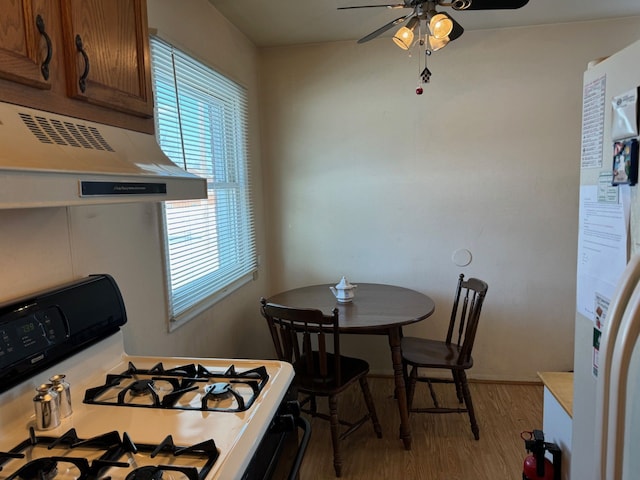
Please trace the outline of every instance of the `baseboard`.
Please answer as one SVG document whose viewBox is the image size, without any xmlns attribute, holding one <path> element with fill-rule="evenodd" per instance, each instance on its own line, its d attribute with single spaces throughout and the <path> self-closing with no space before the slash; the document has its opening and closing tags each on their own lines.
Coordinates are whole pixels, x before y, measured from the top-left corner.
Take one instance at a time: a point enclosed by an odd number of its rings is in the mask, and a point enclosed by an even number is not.
<svg viewBox="0 0 640 480">
<path fill-rule="evenodd" d="M 533 385 L 542 386 L 543 384 L 540 379 L 534 380 L 514 379 L 492 378 L 476 378 L 468 376 L 469 383 L 490 384 Z M 370 373 L 368 378 L 394 379 L 394 375 L 383 373 Z M 434 373 L 433 378 L 451 378 L 446 375 L 435 375 Z"/>
</svg>

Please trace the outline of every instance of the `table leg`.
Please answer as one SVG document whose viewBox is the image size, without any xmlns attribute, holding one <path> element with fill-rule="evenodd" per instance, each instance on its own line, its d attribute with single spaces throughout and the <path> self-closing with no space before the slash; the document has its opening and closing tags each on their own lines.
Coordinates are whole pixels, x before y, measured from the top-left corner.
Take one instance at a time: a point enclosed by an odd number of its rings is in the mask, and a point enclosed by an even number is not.
<svg viewBox="0 0 640 480">
<path fill-rule="evenodd" d="M 398 404 L 400 416 L 400 437 L 404 444 L 405 450 L 411 450 L 411 433 L 404 378 L 402 364 L 401 339 L 401 327 L 389 329 L 388 336 L 394 373 L 395 385 L 395 394 Z"/>
</svg>

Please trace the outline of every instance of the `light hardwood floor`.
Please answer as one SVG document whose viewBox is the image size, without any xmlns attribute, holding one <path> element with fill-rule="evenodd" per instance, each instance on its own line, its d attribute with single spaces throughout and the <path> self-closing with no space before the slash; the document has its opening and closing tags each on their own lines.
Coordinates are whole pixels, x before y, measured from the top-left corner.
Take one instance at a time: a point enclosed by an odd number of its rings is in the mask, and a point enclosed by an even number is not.
<svg viewBox="0 0 640 480">
<path fill-rule="evenodd" d="M 474 440 L 466 414 L 439 414 L 413 413 L 410 418 L 413 438 L 413 449 L 405 452 L 398 437 L 399 417 L 396 401 L 393 397 L 393 380 L 389 378 L 372 377 L 369 382 L 383 432 L 383 439 L 377 439 L 369 422 L 343 441 L 343 479 L 364 480 L 385 479 L 510 480 L 521 479 L 523 461 L 527 454 L 519 433 L 542 428 L 542 385 L 471 383 L 470 387 L 480 430 L 480 440 Z M 300 474 L 301 480 L 334 479 L 333 458 L 328 422 L 313 418 L 311 439 Z M 359 388 L 355 385 L 340 398 L 339 411 L 348 416 L 350 411 L 362 412 L 365 408 Z M 453 405 L 457 403 L 453 385 L 434 385 L 442 404 Z M 426 384 L 418 384 L 415 404 L 431 402 Z M 326 403 L 321 400 L 318 406 L 326 408 Z"/>
</svg>

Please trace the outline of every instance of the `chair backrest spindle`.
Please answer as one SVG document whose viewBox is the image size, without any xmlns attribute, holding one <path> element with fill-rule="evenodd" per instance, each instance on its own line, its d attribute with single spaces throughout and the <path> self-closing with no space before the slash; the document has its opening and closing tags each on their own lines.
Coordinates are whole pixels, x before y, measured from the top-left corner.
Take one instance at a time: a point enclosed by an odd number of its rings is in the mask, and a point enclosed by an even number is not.
<svg viewBox="0 0 640 480">
<path fill-rule="evenodd" d="M 469 297 L 469 290 L 466 290 L 463 302 L 462 309 L 460 316 L 458 331 L 457 346 L 459 347 L 461 343 L 463 336 L 467 320 L 467 312 Z M 462 290 L 462 283 L 461 288 Z"/>
<path fill-rule="evenodd" d="M 470 359 L 482 306 L 488 287 L 485 281 L 474 278 L 464 279 L 464 275 L 460 273 L 455 294 L 449 326 L 446 339 L 447 344 L 452 344 L 454 332 L 456 332 L 456 344 L 459 349 L 458 365 L 468 362 Z"/>
<path fill-rule="evenodd" d="M 446 343 L 449 344 L 451 343 L 456 322 L 457 313 L 461 290 L 461 285 L 464 278 L 464 274 L 460 274 L 459 277 L 456 290 L 454 297 L 454 303 L 453 303 L 449 326 L 446 339 Z"/>
</svg>

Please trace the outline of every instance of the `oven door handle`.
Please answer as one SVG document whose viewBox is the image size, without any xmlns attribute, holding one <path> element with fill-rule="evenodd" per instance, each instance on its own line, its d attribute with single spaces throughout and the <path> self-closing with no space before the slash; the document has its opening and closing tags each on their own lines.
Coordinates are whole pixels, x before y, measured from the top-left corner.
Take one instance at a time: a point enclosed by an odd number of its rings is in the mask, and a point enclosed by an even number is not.
<svg viewBox="0 0 640 480">
<path fill-rule="evenodd" d="M 308 420 L 300 416 L 295 419 L 296 426 L 302 431 L 302 436 L 295 459 L 288 477 L 288 480 L 294 480 L 298 479 L 299 470 L 308 445 L 311 434 L 311 426 Z"/>
</svg>

